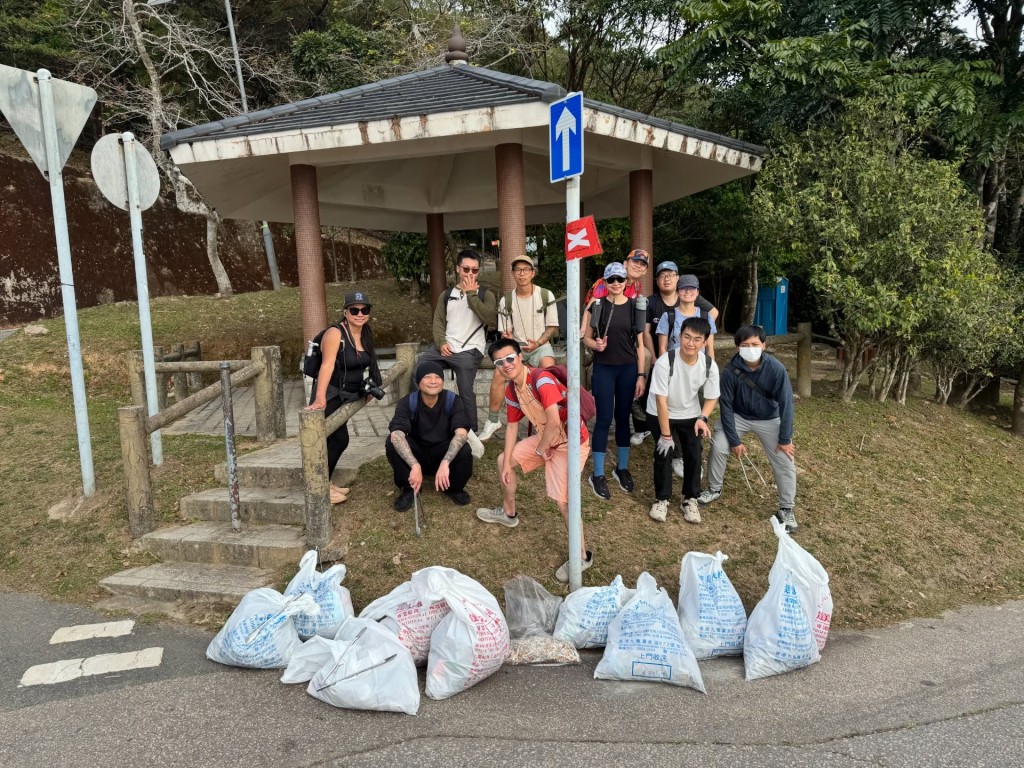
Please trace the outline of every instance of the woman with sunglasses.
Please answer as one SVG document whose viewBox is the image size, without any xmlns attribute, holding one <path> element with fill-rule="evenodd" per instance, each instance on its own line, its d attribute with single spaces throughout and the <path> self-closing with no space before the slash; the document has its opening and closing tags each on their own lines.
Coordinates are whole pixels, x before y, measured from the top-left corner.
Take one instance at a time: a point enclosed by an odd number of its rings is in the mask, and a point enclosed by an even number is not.
<svg viewBox="0 0 1024 768">
<path fill-rule="evenodd" d="M 338 323 L 332 324 L 324 333 L 321 339 L 322 364 L 314 383 L 311 401 L 306 410 L 323 409 L 327 418 L 344 405 L 357 399 L 363 394 L 367 368 L 374 386 L 381 387 L 382 379 L 373 340 L 372 330 L 368 323 L 372 305 L 364 292 L 356 291 L 346 295 L 344 303 L 345 317 Z M 332 476 L 341 456 L 348 446 L 350 438 L 347 423 L 327 437 L 328 479 Z M 346 501 L 349 490 L 330 484 L 330 498 L 333 505 Z M 367 401 L 373 396 L 367 393 Z"/>
<path fill-rule="evenodd" d="M 627 492 L 634 491 L 634 483 L 628 468 L 631 432 L 630 417 L 632 403 L 644 391 L 645 363 L 645 349 L 643 341 L 643 328 L 646 317 L 646 304 L 640 309 L 625 294 L 627 271 L 622 263 L 614 262 L 607 265 L 603 278 L 608 290 L 607 296 L 591 303 L 587 308 L 588 322 L 582 343 L 594 352 L 592 388 L 596 406 L 596 419 L 592 442 L 594 473 L 587 481 L 596 495 L 605 499 L 612 498 L 605 476 L 605 454 L 612 417 L 616 423 L 617 463 L 613 473 L 621 489 Z"/>
</svg>

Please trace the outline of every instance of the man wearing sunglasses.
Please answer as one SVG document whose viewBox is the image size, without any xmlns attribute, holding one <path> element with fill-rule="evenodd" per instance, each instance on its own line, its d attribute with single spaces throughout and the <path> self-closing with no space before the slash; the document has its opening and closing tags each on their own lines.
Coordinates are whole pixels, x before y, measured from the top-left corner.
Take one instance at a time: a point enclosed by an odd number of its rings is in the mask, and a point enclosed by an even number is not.
<svg viewBox="0 0 1024 768">
<path fill-rule="evenodd" d="M 414 370 L 425 362 L 436 363 L 454 372 L 458 391 L 468 415 L 472 431 L 477 432 L 478 420 L 477 403 L 474 387 L 475 378 L 486 347 L 486 328 L 495 326 L 497 317 L 495 293 L 480 286 L 479 279 L 481 259 L 477 251 L 465 250 L 457 254 L 457 285 L 443 293 L 435 309 L 433 321 L 433 337 L 437 348 L 426 350 L 418 356 Z"/>
<path fill-rule="evenodd" d="M 519 523 L 515 500 L 517 483 L 516 465 L 525 473 L 544 466 L 547 495 L 554 500 L 567 524 L 568 510 L 568 441 L 566 433 L 567 409 L 567 388 L 551 372 L 524 364 L 521 345 L 514 339 L 500 339 L 489 346 L 489 355 L 506 381 L 506 406 L 508 426 L 505 433 L 504 450 L 498 458 L 499 477 L 502 489 L 503 503 L 495 508 L 479 508 L 476 515 L 482 522 L 514 527 Z M 584 466 L 589 450 L 589 434 L 585 425 L 580 423 L 580 468 Z M 520 441 L 518 424 L 524 417 L 530 422 L 535 433 Z M 585 540 L 581 537 L 583 571 L 589 569 L 593 563 L 593 553 L 587 550 Z M 570 570 L 567 562 L 557 569 L 555 576 L 559 582 L 568 583 Z"/>
</svg>

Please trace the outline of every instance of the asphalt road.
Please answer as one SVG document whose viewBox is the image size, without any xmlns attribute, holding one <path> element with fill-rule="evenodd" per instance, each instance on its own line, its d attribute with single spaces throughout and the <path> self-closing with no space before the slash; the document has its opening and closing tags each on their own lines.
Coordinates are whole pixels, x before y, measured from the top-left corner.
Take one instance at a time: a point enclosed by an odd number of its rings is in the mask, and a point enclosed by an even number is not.
<svg viewBox="0 0 1024 768">
<path fill-rule="evenodd" d="M 439 703 L 424 697 L 417 717 L 335 709 L 308 696 L 303 685 L 283 686 L 277 672 L 230 669 L 204 660 L 210 634 L 172 626 L 136 626 L 129 635 L 50 645 L 51 634 L 61 627 L 109 620 L 88 610 L 53 604 L 34 598 L 0 592 L 0 766 L 190 766 L 456 766 L 467 765 L 592 766 L 679 765 L 714 766 L 1024 766 L 1024 602 L 972 609 L 875 632 L 833 632 L 820 664 L 792 674 L 746 683 L 740 659 L 720 659 L 701 664 L 708 695 L 660 684 L 598 682 L 591 677 L 600 653 L 586 653 L 580 667 L 507 668 L 465 693 Z M 163 647 L 161 665 L 46 685 L 18 686 L 27 668 L 65 658 L 135 651 Z"/>
</svg>

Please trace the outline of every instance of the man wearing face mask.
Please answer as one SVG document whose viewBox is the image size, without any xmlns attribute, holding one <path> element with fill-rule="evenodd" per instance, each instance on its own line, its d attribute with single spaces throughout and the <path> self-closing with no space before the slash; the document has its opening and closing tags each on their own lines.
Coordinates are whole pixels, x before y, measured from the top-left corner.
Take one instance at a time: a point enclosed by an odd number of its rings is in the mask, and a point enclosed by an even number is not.
<svg viewBox="0 0 1024 768">
<path fill-rule="evenodd" d="M 782 363 L 764 351 L 766 337 L 762 327 L 754 325 L 740 327 L 733 338 L 739 351 L 724 369 L 721 378 L 718 406 L 720 410 L 719 428 L 714 435 L 708 469 L 708 487 L 697 500 L 703 506 L 721 497 L 726 466 L 730 452 L 740 461 L 747 450 L 741 438 L 749 432 L 755 433 L 760 441 L 772 467 L 779 496 L 779 508 L 775 515 L 790 533 L 796 531 L 798 526 L 794 512 L 796 489 L 795 452 L 793 442 L 793 394 L 788 374 Z"/>
</svg>

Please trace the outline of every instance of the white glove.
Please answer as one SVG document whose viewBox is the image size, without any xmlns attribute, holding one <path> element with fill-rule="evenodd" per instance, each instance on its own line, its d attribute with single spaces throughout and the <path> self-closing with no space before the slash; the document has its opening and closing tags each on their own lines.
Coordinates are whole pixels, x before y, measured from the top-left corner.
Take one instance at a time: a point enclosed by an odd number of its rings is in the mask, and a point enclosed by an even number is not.
<svg viewBox="0 0 1024 768">
<path fill-rule="evenodd" d="M 656 445 L 656 453 L 662 455 L 668 455 L 674 450 L 674 440 L 670 437 L 660 436 Z"/>
</svg>

